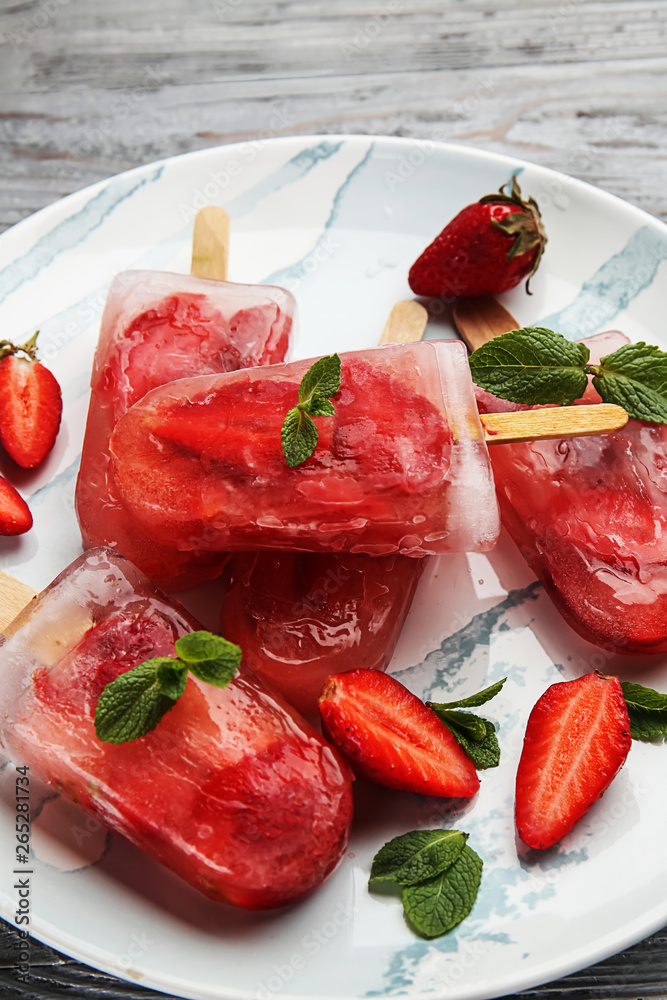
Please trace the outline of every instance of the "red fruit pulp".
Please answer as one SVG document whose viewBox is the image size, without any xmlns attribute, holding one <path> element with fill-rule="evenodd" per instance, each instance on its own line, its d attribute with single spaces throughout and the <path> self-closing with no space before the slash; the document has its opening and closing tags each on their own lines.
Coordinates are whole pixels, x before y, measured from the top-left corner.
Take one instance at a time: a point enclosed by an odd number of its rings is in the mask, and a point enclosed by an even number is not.
<svg viewBox="0 0 667 1000">
<path fill-rule="evenodd" d="M 130 593 L 106 562 L 100 567 L 111 584 L 87 577 L 72 581 L 79 587 L 100 587 L 116 605 L 102 604 L 90 610 L 108 616 L 91 624 L 64 601 L 57 618 L 65 640 L 51 642 L 39 627 L 39 616 L 54 615 L 53 603 L 30 613 L 31 634 L 18 633 L 2 647 L 3 669 L 14 655 L 13 674 L 27 669 L 31 675 L 11 712 L 11 734 L 2 736 L 16 758 L 207 895 L 248 908 L 274 907 L 296 900 L 316 888 L 337 863 L 345 848 L 352 810 L 350 775 L 321 737 L 243 667 L 224 691 L 189 677 L 184 695 L 147 736 L 119 746 L 98 741 L 93 716 L 103 686 L 146 658 L 174 655 L 174 640 L 198 623 L 145 587 Z M 67 636 L 83 635 L 68 648 Z"/>
<path fill-rule="evenodd" d="M 307 714 L 317 710 L 317 698 L 328 675 L 359 668 L 387 669 L 426 560 L 400 556 L 378 557 L 346 553 L 272 552 L 235 553 L 224 571 L 229 581 L 221 607 L 221 633 L 243 648 L 245 662 L 300 711 Z"/>
<path fill-rule="evenodd" d="M 62 410 L 62 397 L 59 384 L 51 372 L 37 361 L 9 354 L 0 361 L 0 442 L 12 459 L 24 468 L 34 468 L 43 461 L 54 446 L 60 425 Z"/>
<path fill-rule="evenodd" d="M 12 536 L 25 533 L 32 527 L 33 521 L 31 512 L 27 504 L 12 484 L 0 476 L 0 535 Z"/>
<path fill-rule="evenodd" d="M 406 383 L 359 358 L 352 357 L 343 362 L 340 394 L 335 399 L 335 416 L 315 418 L 320 437 L 315 453 L 302 465 L 289 469 L 281 450 L 281 429 L 285 415 L 297 400 L 298 382 L 275 377 L 195 382 L 146 397 L 118 423 L 112 441 L 115 482 L 128 507 L 154 539 L 186 548 L 230 549 L 263 547 L 311 549 L 355 549 L 360 532 L 365 543 L 356 550 L 389 555 L 414 521 L 420 524 L 432 516 L 441 526 L 447 506 L 441 483 L 449 468 L 452 438 L 448 425 L 432 403 Z"/>
<path fill-rule="evenodd" d="M 112 544 L 129 557 L 159 584 L 173 590 L 220 574 L 226 556 L 178 551 L 167 542 L 158 545 L 132 523 L 117 493 L 110 471 L 109 438 L 119 418 L 151 389 L 178 378 L 236 370 L 253 365 L 271 364 L 282 360 L 288 346 L 291 322 L 274 302 L 236 310 L 228 322 L 203 294 L 170 295 L 133 319 L 124 330 L 103 330 L 92 380 L 92 393 L 76 495 L 77 512 L 85 545 Z"/>
<path fill-rule="evenodd" d="M 529 846 L 542 849 L 552 846 L 569 832 L 607 788 L 624 762 L 631 746 L 630 725 L 625 701 L 619 679 L 591 673 L 577 679 L 552 685 L 537 702 L 529 718 L 516 780 L 516 824 L 521 839 Z"/>
<path fill-rule="evenodd" d="M 479 780 L 472 762 L 455 738 L 430 708 L 393 677 L 377 671 L 360 669 L 330 677 L 319 699 L 319 705 L 325 734 L 346 756 L 359 776 L 391 788 L 433 796 L 471 798 L 479 790 Z"/>
</svg>

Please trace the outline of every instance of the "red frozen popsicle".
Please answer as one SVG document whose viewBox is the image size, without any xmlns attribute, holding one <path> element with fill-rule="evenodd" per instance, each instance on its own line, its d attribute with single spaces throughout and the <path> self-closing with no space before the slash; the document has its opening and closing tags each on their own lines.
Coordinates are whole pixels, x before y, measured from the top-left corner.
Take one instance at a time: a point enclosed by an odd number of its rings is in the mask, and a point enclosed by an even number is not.
<svg viewBox="0 0 667 1000">
<path fill-rule="evenodd" d="M 278 287 L 243 285 L 205 278 L 146 271 L 129 271 L 119 274 L 110 285 L 92 372 L 90 405 L 76 492 L 76 508 L 85 546 L 110 544 L 129 557 L 160 585 L 173 590 L 218 575 L 226 558 L 219 553 L 179 551 L 167 542 L 160 544 L 149 538 L 128 517 L 110 474 L 109 438 L 122 414 L 152 388 L 181 377 L 216 373 L 283 361 L 287 351 L 296 305 L 290 293 Z M 214 249 L 223 260 L 198 260 L 199 273 L 211 274 L 210 269 L 202 270 L 202 263 L 225 268 L 227 245 Z M 194 253 L 204 254 L 200 235 L 195 241 Z"/>
<path fill-rule="evenodd" d="M 117 423 L 111 442 L 114 482 L 121 498 L 146 535 L 163 544 L 207 552 L 265 548 L 421 556 L 442 552 L 489 548 L 495 544 L 498 528 L 497 511 L 487 451 L 475 404 L 464 347 L 460 343 L 429 341 L 342 354 L 341 390 L 336 396 L 334 416 L 316 417 L 320 438 L 314 454 L 298 467 L 288 468 L 281 446 L 281 429 L 286 412 L 296 405 L 299 385 L 313 360 L 177 381 L 150 392 Z"/>
<path fill-rule="evenodd" d="M 128 561 L 111 550 L 98 548 L 83 554 L 6 628 L 0 651 L 0 741 L 6 754 L 146 851 L 211 898 L 253 909 L 278 906 L 298 899 L 315 889 L 336 865 L 345 849 L 352 808 L 350 774 L 323 739 L 280 698 L 243 667 L 224 690 L 188 677 L 185 693 L 148 735 L 119 745 L 99 741 L 95 731 L 95 710 L 100 693 L 108 683 L 137 664 L 156 656 L 173 656 L 175 639 L 200 627 L 180 605 L 161 594 Z"/>
</svg>

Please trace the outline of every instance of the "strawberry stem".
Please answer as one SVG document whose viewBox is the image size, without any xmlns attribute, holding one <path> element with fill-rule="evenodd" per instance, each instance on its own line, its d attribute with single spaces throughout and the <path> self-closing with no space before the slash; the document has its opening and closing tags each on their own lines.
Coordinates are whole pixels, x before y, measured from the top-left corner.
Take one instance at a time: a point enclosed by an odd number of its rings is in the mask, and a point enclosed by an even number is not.
<svg viewBox="0 0 667 1000">
<path fill-rule="evenodd" d="M 32 361 L 37 361 L 37 356 L 36 343 L 39 332 L 38 329 L 24 344 L 16 345 L 11 341 L 6 339 L 0 340 L 0 360 L 5 357 L 23 353 Z"/>
</svg>

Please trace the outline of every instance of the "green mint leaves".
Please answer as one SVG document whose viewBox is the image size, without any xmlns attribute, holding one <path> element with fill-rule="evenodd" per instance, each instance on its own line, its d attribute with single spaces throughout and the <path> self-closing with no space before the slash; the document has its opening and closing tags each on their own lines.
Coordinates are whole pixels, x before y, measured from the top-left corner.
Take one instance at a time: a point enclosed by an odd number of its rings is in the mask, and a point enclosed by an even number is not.
<svg viewBox="0 0 667 1000">
<path fill-rule="evenodd" d="M 401 888 L 404 910 L 407 920 L 419 935 L 426 938 L 433 938 L 446 933 L 463 920 L 472 910 L 480 885 L 483 862 L 467 844 L 468 834 L 455 830 L 412 831 L 395 838 L 382 847 L 373 860 L 369 884 L 372 888 L 383 882 L 393 883 Z"/>
<path fill-rule="evenodd" d="M 569 341 L 561 335 L 544 328 L 535 327 L 515 330 L 495 338 L 474 351 L 469 359 L 473 380 L 483 388 L 502 398 L 526 404 L 554 403 L 569 405 L 583 394 L 589 382 L 584 368 L 591 354 L 587 347 Z"/>
<path fill-rule="evenodd" d="M 654 347 L 639 343 L 624 345 L 613 353 L 601 359 L 599 366 L 589 366 L 594 373 L 593 384 L 605 402 L 615 403 L 623 407 L 633 418 L 660 423 L 667 423 L 667 354 Z"/>
<path fill-rule="evenodd" d="M 185 691 L 188 672 L 204 682 L 223 688 L 229 684 L 241 662 L 241 649 L 223 638 L 203 630 L 189 633 L 175 641 L 176 657 L 158 657 L 142 662 L 106 685 L 98 700 L 95 716 L 96 735 L 101 741 L 118 744 L 134 740 L 152 731 Z"/>
<path fill-rule="evenodd" d="M 636 683 L 628 682 L 622 682 L 621 686 L 626 703 L 630 724 L 631 735 L 633 739 L 644 741 L 661 741 L 667 739 L 667 696 L 652 689 Z"/>
<path fill-rule="evenodd" d="M 341 362 L 338 353 L 320 358 L 310 367 L 304 376 L 299 388 L 297 405 L 288 411 L 281 430 L 282 449 L 288 466 L 292 468 L 306 461 L 314 452 L 318 439 L 318 430 L 312 418 L 318 416 L 333 416 L 335 411 L 331 398 L 340 390 L 341 370 Z"/>
<path fill-rule="evenodd" d="M 631 418 L 659 423 L 667 423 L 667 353 L 644 343 L 625 345 L 602 359 L 598 365 L 589 364 L 589 349 L 545 328 L 536 327 L 514 330 L 493 339 L 473 352 L 470 358 L 471 375 L 478 385 L 501 398 L 528 405 L 554 403 L 568 406 L 582 396 L 588 383 L 588 376 L 593 375 L 593 384 L 603 401 L 623 406 Z"/>
<path fill-rule="evenodd" d="M 477 769 L 483 769 L 498 766 L 500 759 L 500 750 L 494 725 L 491 721 L 461 709 L 478 707 L 495 697 L 501 690 L 505 682 L 506 677 L 476 694 L 460 700 L 444 703 L 426 703 L 455 737 L 470 758 Z"/>
</svg>

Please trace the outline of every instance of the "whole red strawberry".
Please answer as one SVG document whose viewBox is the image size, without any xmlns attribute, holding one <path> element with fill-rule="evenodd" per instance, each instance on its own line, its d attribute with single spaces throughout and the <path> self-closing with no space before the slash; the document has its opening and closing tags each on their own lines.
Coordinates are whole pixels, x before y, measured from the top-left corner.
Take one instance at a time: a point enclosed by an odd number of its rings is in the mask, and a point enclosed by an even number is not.
<svg viewBox="0 0 667 1000">
<path fill-rule="evenodd" d="M 12 484 L 0 476 L 0 535 L 11 536 L 21 534 L 29 530 L 33 522 L 31 513 L 26 503 Z"/>
<path fill-rule="evenodd" d="M 349 760 L 354 771 L 361 777 L 391 788 L 433 796 L 471 798 L 479 790 L 479 781 L 473 763 L 452 734 L 431 709 L 396 679 L 379 671 L 361 668 L 330 676 L 319 699 L 324 734 Z"/>
<path fill-rule="evenodd" d="M 544 849 L 553 845 L 568 833 L 606 789 L 626 759 L 631 743 L 630 726 L 626 704 L 619 679 L 595 672 L 571 681 L 553 684 L 539 699 L 529 716 L 516 782 L 516 826 L 521 839 L 530 847 Z"/>
<path fill-rule="evenodd" d="M 0 442 L 12 459 L 24 468 L 32 468 L 40 464 L 53 447 L 59 428 L 62 411 L 62 397 L 60 387 L 53 374 L 36 359 L 36 344 L 37 332 L 29 341 L 18 347 L 7 341 L 0 341 Z"/>
<path fill-rule="evenodd" d="M 512 176 L 511 195 L 503 194 L 504 184 L 500 189 L 500 193 L 483 197 L 478 202 L 466 207 L 448 224 L 411 267 L 408 278 L 411 290 L 417 295 L 452 297 L 500 294 L 516 286 L 525 278 L 529 279 L 536 271 L 547 240 L 538 206 L 533 197 L 523 201 L 516 176 Z"/>
</svg>

